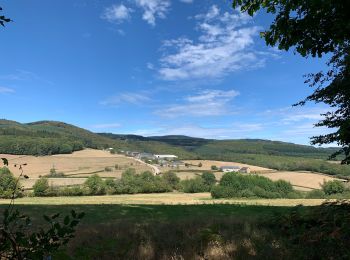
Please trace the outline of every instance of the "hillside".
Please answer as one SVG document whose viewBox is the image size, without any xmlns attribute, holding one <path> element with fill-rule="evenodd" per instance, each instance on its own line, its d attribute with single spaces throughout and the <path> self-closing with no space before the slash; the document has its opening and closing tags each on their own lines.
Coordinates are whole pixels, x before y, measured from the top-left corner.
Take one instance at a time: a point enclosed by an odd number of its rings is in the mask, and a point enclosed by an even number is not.
<svg viewBox="0 0 350 260">
<path fill-rule="evenodd" d="M 320 148 L 283 142 L 253 139 L 231 140 L 216 140 L 174 135 L 170 136 L 160 136 L 146 137 L 135 135 L 125 135 L 106 133 L 99 134 L 65 123 L 53 121 L 42 121 L 25 124 L 7 120 L 0 120 L 0 153 L 9 154 L 41 155 L 62 154 L 89 148 L 101 149 L 111 147 L 120 150 L 140 151 L 155 153 L 175 154 L 181 159 L 202 159 L 228 161 L 243 163 L 279 170 L 295 171 L 300 170 L 314 171 L 344 177 L 350 176 L 350 166 L 328 163 L 325 159 L 337 149 L 333 148 Z"/>
<path fill-rule="evenodd" d="M 100 135 L 84 129 L 66 123 L 53 121 L 40 121 L 31 123 L 23 124 L 14 121 L 6 120 L 0 120 L 0 153 L 15 154 L 38 155 L 44 155 L 68 153 L 86 148 L 104 149 L 102 148 L 112 147 L 118 150 L 133 150 L 157 153 L 172 153 L 177 155 L 181 158 L 195 158 L 193 154 L 179 147 L 175 147 L 168 144 L 150 140 L 145 141 L 129 138 L 112 138 L 107 135 Z"/>
</svg>

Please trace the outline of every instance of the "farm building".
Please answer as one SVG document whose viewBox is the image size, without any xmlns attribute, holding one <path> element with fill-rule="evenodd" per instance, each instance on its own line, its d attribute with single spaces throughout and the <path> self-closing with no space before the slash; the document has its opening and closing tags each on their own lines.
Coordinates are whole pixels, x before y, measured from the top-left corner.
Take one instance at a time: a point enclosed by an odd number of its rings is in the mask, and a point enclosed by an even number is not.
<svg viewBox="0 0 350 260">
<path fill-rule="evenodd" d="M 177 156 L 173 155 L 161 155 L 159 154 L 157 155 L 158 154 L 154 155 L 157 159 L 162 159 L 173 160 L 177 158 Z"/>
<path fill-rule="evenodd" d="M 174 161 L 170 163 L 170 167 L 174 168 L 182 166 L 185 166 L 185 163 L 181 161 Z"/>
<path fill-rule="evenodd" d="M 251 171 L 249 167 L 243 167 L 238 171 L 241 173 L 250 173 Z"/>
<path fill-rule="evenodd" d="M 220 166 L 220 170 L 224 172 L 238 172 L 241 168 L 238 166 L 222 166 L 221 168 Z"/>
<path fill-rule="evenodd" d="M 136 157 L 136 158 L 141 159 L 151 160 L 155 159 L 155 156 L 153 154 L 149 153 L 139 153 Z"/>
</svg>

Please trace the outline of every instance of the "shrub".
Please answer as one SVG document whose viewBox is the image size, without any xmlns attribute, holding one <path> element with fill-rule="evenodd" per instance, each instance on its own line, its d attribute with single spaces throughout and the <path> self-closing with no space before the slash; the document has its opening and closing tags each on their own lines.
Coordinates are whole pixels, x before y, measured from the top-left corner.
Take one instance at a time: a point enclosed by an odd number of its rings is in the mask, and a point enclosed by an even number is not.
<svg viewBox="0 0 350 260">
<path fill-rule="evenodd" d="M 14 191 L 15 191 L 15 197 L 17 197 L 22 194 L 20 193 L 22 192 L 17 189 L 20 186 L 16 179 L 8 168 L 5 167 L 1 168 L 0 169 L 0 198 L 11 198 Z M 16 184 L 17 182 L 17 186 L 16 188 Z"/>
<path fill-rule="evenodd" d="M 41 178 L 37 180 L 33 186 L 33 190 L 34 196 L 47 196 L 47 192 L 48 192 L 50 187 L 47 178 Z"/>
<path fill-rule="evenodd" d="M 84 184 L 88 191 L 88 194 L 93 195 L 101 195 L 105 194 L 105 184 L 101 177 L 96 174 L 92 175 L 93 176 L 88 177 Z"/>
<path fill-rule="evenodd" d="M 327 196 L 326 195 L 323 190 L 315 189 L 317 190 L 313 190 L 307 193 L 306 196 L 307 199 L 323 199 Z"/>
<path fill-rule="evenodd" d="M 291 184 L 282 180 L 276 181 L 275 182 L 265 177 L 256 175 L 244 175 L 237 173 L 231 172 L 223 175 L 218 186 L 213 187 L 211 191 L 213 199 L 214 198 L 251 197 L 268 198 L 286 198 L 291 197 L 295 198 L 300 197 L 300 194 L 294 190 Z"/>
<path fill-rule="evenodd" d="M 178 189 L 179 187 L 180 178 L 173 172 L 165 172 L 162 176 L 162 177 L 169 186 L 173 189 Z"/>
<path fill-rule="evenodd" d="M 211 168 L 211 170 L 218 170 L 218 167 L 216 165 L 212 165 Z"/>
<path fill-rule="evenodd" d="M 104 170 L 106 172 L 111 172 L 114 170 L 110 167 L 105 167 Z"/>
<path fill-rule="evenodd" d="M 195 177 L 197 178 L 184 180 L 180 182 L 181 188 L 182 191 L 186 193 L 193 193 L 206 192 L 210 190 L 210 187 L 206 186 L 203 179 L 199 176 Z"/>
<path fill-rule="evenodd" d="M 212 187 L 212 186 L 216 184 L 216 179 L 214 174 L 210 172 L 204 172 L 201 176 L 201 177 L 203 180 L 205 185 Z"/>
<path fill-rule="evenodd" d="M 198 167 L 202 167 L 202 163 L 200 162 L 198 165 Z"/>
<path fill-rule="evenodd" d="M 51 168 L 50 171 L 49 175 L 46 175 L 46 177 L 51 178 L 59 177 L 63 177 L 64 175 L 64 173 L 62 172 L 57 172 L 55 168 Z"/>
<path fill-rule="evenodd" d="M 340 181 L 336 180 L 331 180 L 333 181 L 324 182 L 322 185 L 322 189 L 326 195 L 330 195 L 339 193 L 343 193 L 345 189 L 345 185 Z"/>
</svg>

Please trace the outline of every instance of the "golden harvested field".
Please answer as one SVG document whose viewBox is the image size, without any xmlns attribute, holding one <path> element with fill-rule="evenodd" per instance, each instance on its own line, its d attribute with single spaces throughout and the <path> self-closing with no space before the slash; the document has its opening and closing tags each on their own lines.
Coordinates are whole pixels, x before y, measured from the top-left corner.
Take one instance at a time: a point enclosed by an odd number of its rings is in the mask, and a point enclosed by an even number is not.
<svg viewBox="0 0 350 260">
<path fill-rule="evenodd" d="M 191 166 L 186 169 L 195 170 L 211 170 L 211 166 L 214 165 L 218 167 L 218 168 L 224 166 L 231 166 L 248 167 L 250 168 L 252 172 L 264 172 L 271 171 L 271 169 L 265 168 L 262 167 L 249 165 L 240 163 L 232 162 L 215 161 L 211 160 L 185 160 L 184 162 L 189 164 L 196 165 L 196 166 Z M 200 163 L 202 163 L 202 167 L 198 167 L 197 165 Z"/>
<path fill-rule="evenodd" d="M 28 165 L 24 167 L 25 174 L 32 178 L 37 178 L 49 174 L 51 168 L 55 168 L 57 172 L 62 172 L 67 176 L 73 175 L 72 176 L 84 174 L 88 175 L 100 171 L 104 171 L 105 167 L 110 167 L 114 170 L 111 174 L 117 174 L 130 167 L 135 168 L 137 172 L 140 172 L 152 169 L 146 165 L 139 162 L 131 158 L 121 155 L 113 155 L 106 151 L 89 149 L 79 151 L 72 154 L 34 157 L 36 156 L 25 156 L 0 154 L 0 157 L 8 158 L 10 163 L 9 168 L 17 176 L 19 173 L 18 169 L 14 167 L 14 164 L 20 164 L 27 163 Z M 119 167 L 118 171 L 113 167 L 117 164 Z"/>
<path fill-rule="evenodd" d="M 144 171 L 153 171 L 150 167 L 145 164 L 123 155 L 113 155 L 106 151 L 90 149 L 86 149 L 72 154 L 65 154 L 49 156 L 38 156 L 40 157 L 30 156 L 16 155 L 0 154 L 0 158 L 4 157 L 9 160 L 9 167 L 16 177 L 20 174 L 18 167 L 14 167 L 15 164 L 21 164 L 28 163 L 24 168 L 24 173 L 30 178 L 21 180 L 21 184 L 27 189 L 31 188 L 37 179 L 41 176 L 49 174 L 51 168 L 55 168 L 57 172 L 62 172 L 66 176 L 63 178 L 50 178 L 49 183 L 55 186 L 60 186 L 81 184 L 92 174 L 96 173 L 102 177 L 113 177 L 120 178 L 123 171 L 128 168 L 135 168 L 137 173 L 140 173 Z M 104 171 L 106 167 L 110 167 L 111 171 Z M 115 165 L 118 165 L 118 169 L 115 169 Z"/>
<path fill-rule="evenodd" d="M 145 194 L 123 195 L 88 196 L 78 197 L 27 197 L 16 199 L 15 203 L 18 205 L 77 205 L 86 204 L 90 205 L 107 204 L 120 204 L 166 205 L 177 205 L 181 204 L 186 205 L 209 204 L 233 204 L 256 205 L 279 206 L 294 206 L 299 205 L 312 206 L 321 204 L 326 200 L 320 199 L 233 199 L 215 200 L 211 199 L 210 193 L 201 193 L 189 194 L 173 192 L 174 193 Z M 5 204 L 9 203 L 9 200 L 0 200 L 0 204 Z"/>
<path fill-rule="evenodd" d="M 309 190 L 316 189 L 320 189 L 321 188 L 321 184 L 325 181 L 335 180 L 337 178 L 334 178 L 320 174 L 316 173 L 306 172 L 295 172 L 287 171 L 279 172 L 275 171 L 277 172 L 273 172 L 261 174 L 258 175 L 264 176 L 272 180 L 278 180 L 280 179 L 288 181 L 295 187 L 295 189 L 308 191 Z"/>
</svg>

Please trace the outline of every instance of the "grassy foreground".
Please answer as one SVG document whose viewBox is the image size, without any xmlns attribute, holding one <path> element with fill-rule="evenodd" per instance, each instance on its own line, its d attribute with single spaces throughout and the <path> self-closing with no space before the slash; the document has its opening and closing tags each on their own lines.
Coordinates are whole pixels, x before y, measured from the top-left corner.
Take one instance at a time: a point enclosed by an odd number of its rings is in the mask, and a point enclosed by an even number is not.
<svg viewBox="0 0 350 260">
<path fill-rule="evenodd" d="M 24 198 L 16 200 L 16 206 L 21 212 L 30 215 L 33 221 L 33 230 L 42 224 L 42 214 L 50 215 L 59 212 L 63 215 L 73 209 L 78 212 L 83 211 L 87 214 L 79 226 L 75 237 L 68 245 L 55 255 L 53 259 L 268 259 L 300 259 L 299 251 L 303 250 L 300 246 L 296 247 L 287 241 L 281 229 L 276 225 L 276 221 L 291 213 L 295 205 L 302 203 L 310 205 L 319 205 L 323 200 L 210 200 L 210 193 L 191 194 L 173 193 L 164 194 L 148 194 L 105 196 L 67 197 L 47 198 Z M 6 207 L 6 200 L 0 200 L 0 212 Z M 317 207 L 303 206 L 302 213 Z"/>
</svg>

